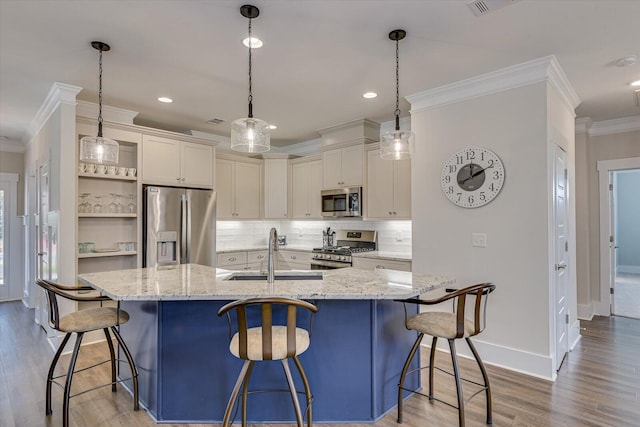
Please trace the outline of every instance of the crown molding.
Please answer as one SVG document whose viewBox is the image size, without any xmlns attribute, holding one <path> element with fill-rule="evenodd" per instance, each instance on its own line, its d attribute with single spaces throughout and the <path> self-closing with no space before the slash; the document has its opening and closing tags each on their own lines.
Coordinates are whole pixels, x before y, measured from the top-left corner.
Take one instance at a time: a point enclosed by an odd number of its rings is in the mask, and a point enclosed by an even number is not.
<svg viewBox="0 0 640 427">
<path fill-rule="evenodd" d="M 138 112 L 110 106 L 103 105 L 102 110 L 103 120 L 111 122 L 127 124 L 134 124 L 133 121 L 138 114 Z M 77 116 L 89 118 L 94 118 L 98 117 L 99 111 L 99 105 L 94 103 L 77 100 L 76 115 Z"/>
<path fill-rule="evenodd" d="M 588 130 L 588 134 L 591 136 L 598 136 L 622 133 L 637 131 L 640 131 L 640 115 L 636 116 L 626 117 L 621 118 L 596 122 L 593 122 Z"/>
<path fill-rule="evenodd" d="M 590 118 L 589 117 L 585 117 L 583 118 L 579 118 L 575 120 L 575 131 L 577 134 L 580 133 L 588 133 L 591 126 L 592 126 L 592 122 Z"/>
<path fill-rule="evenodd" d="M 565 105 L 573 112 L 580 102 L 580 100 L 567 78 L 555 57 L 550 55 L 481 75 L 436 88 L 420 92 L 406 97 L 411 104 L 411 113 L 435 108 L 499 92 L 517 88 L 541 82 L 547 82 L 557 89 Z"/>
<path fill-rule="evenodd" d="M 59 105 L 76 105 L 76 96 L 82 89 L 81 87 L 55 82 L 52 86 L 45 100 L 31 122 L 26 137 L 26 142 L 29 143 L 33 137 L 35 135 L 40 131 L 51 115 Z"/>
</svg>

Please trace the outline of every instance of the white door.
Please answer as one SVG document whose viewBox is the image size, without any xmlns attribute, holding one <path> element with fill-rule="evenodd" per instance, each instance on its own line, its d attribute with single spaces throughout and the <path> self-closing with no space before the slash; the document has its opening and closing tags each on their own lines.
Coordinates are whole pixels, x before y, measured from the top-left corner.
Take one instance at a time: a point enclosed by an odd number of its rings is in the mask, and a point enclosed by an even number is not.
<svg viewBox="0 0 640 427">
<path fill-rule="evenodd" d="M 17 198 L 16 191 L 17 175 L 11 174 L 0 174 L 0 300 L 9 299 L 11 295 L 15 294 L 15 290 L 10 293 L 10 286 L 17 287 L 19 283 L 12 283 L 12 268 L 18 268 L 16 253 L 10 248 L 13 239 L 19 238 L 14 222 L 17 222 L 16 211 Z"/>
<path fill-rule="evenodd" d="M 204 186 L 209 188 L 213 186 L 213 172 L 214 162 L 213 147 L 207 145 L 183 142 L 181 153 L 181 170 L 182 184 L 189 186 L 193 185 Z"/>
<path fill-rule="evenodd" d="M 50 189 L 49 165 L 46 163 L 39 167 L 38 186 L 38 212 L 37 231 L 38 233 L 37 252 L 38 257 L 36 278 L 52 279 L 51 256 L 51 240 L 50 236 L 51 228 L 49 224 L 49 187 Z M 35 314 L 36 318 L 36 322 L 42 326 L 50 337 L 56 334 L 49 325 L 48 314 L 48 305 L 44 291 L 38 288 L 39 296 L 37 299 Z"/>
<path fill-rule="evenodd" d="M 617 259 L 616 255 L 618 246 L 616 244 L 617 237 L 616 216 L 616 202 L 615 179 L 615 172 L 609 172 L 609 200 L 610 228 L 611 232 L 610 237 L 610 250 L 609 254 L 610 258 L 610 278 L 609 276 L 611 291 L 612 295 L 615 290 L 615 284 L 617 273 Z M 610 298 L 611 306 L 611 314 L 616 314 L 615 298 Z"/>
<path fill-rule="evenodd" d="M 559 369 L 569 348 L 568 333 L 569 326 L 568 299 L 569 272 L 568 267 L 568 234 L 567 187 L 566 154 L 561 148 L 556 146 L 554 166 L 554 213 L 555 281 L 555 343 L 556 351 L 555 358 L 556 370 Z"/>
</svg>

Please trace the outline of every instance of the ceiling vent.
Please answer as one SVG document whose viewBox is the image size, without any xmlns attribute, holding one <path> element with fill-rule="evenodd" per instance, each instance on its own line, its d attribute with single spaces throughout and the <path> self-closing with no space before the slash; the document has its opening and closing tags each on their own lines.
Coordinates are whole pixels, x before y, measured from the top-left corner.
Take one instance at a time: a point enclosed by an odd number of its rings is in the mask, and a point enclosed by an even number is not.
<svg viewBox="0 0 640 427">
<path fill-rule="evenodd" d="M 480 16 L 485 15 L 499 9 L 507 6 L 514 3 L 520 0 L 476 0 L 466 4 L 472 11 L 476 16 Z"/>
<path fill-rule="evenodd" d="M 205 123 L 207 123 L 215 125 L 221 124 L 222 123 L 226 121 L 224 119 L 216 118 L 212 118 Z"/>
</svg>

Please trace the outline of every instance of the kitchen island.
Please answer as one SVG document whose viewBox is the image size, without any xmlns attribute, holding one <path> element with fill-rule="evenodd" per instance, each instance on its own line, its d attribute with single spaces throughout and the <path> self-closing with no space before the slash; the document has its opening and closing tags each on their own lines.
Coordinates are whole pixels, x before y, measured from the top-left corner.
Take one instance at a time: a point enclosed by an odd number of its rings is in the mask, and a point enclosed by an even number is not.
<svg viewBox="0 0 640 427">
<path fill-rule="evenodd" d="M 120 303 L 131 316 L 130 321 L 121 327 L 121 332 L 135 358 L 139 372 L 140 402 L 159 423 L 219 423 L 242 362 L 231 355 L 228 349 L 229 335 L 227 318 L 217 316 L 217 310 L 229 301 L 254 297 L 277 296 L 304 299 L 315 303 L 319 310 L 313 317 L 311 347 L 300 357 L 312 389 L 314 422 L 366 423 L 376 421 L 397 404 L 397 383 L 404 360 L 415 339 L 415 333 L 405 330 L 403 305 L 392 300 L 411 297 L 454 283 L 454 278 L 388 270 L 366 271 L 349 268 L 321 272 L 321 280 L 299 280 L 304 277 L 291 277 L 269 284 L 262 280 L 228 280 L 239 274 L 200 265 L 187 265 L 83 274 L 79 279 Z M 248 398 L 249 422 L 295 422 L 290 398 L 279 393 L 259 393 Z M 251 389 L 286 389 L 286 384 L 278 362 L 264 362 L 256 365 L 251 380 Z M 299 313 L 299 325 L 306 328 L 309 324 L 308 313 Z M 419 387 L 418 375 L 408 387 Z M 121 376 L 128 376 L 123 363 Z M 301 390 L 301 383 L 296 381 L 296 387 Z"/>
</svg>

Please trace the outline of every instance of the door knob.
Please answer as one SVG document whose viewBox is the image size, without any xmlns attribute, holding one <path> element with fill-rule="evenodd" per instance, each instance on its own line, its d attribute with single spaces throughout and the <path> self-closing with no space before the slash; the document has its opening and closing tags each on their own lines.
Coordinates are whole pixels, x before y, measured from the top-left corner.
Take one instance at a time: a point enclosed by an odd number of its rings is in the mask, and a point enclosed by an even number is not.
<svg viewBox="0 0 640 427">
<path fill-rule="evenodd" d="M 560 270 L 564 270 L 567 267 L 566 264 L 556 264 L 555 269 L 556 271 Z"/>
</svg>

